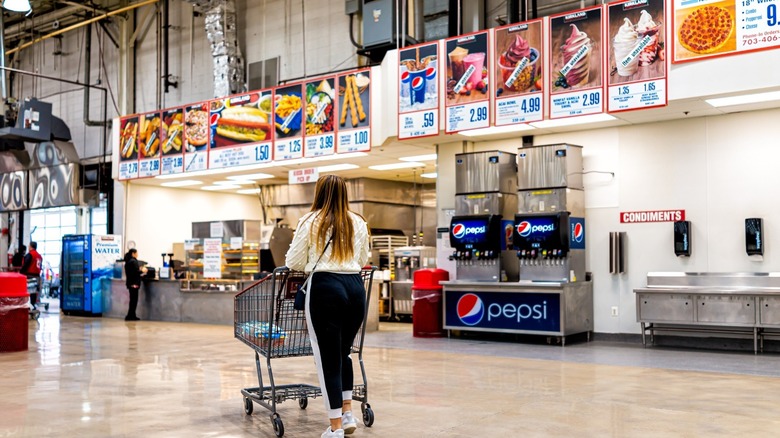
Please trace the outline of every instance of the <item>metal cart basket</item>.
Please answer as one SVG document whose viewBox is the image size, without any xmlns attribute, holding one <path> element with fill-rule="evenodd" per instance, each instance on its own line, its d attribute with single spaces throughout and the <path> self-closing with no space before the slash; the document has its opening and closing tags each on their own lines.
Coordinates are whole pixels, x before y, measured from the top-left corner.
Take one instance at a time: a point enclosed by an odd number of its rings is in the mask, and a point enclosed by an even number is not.
<svg viewBox="0 0 780 438">
<path fill-rule="evenodd" d="M 284 433 L 284 425 L 275 405 L 286 400 L 297 399 L 300 409 L 306 409 L 309 398 L 315 398 L 321 395 L 321 387 L 305 384 L 275 384 L 270 359 L 278 358 L 308 356 L 313 354 L 309 337 L 305 313 L 292 308 L 297 287 L 306 279 L 304 273 L 281 267 L 235 296 L 234 303 L 234 336 L 254 349 L 259 386 L 242 389 L 245 413 L 251 416 L 255 402 L 272 412 L 270 416 L 276 436 L 281 437 Z M 367 382 L 362 353 L 365 330 L 365 315 L 364 322 L 359 330 L 352 347 L 352 354 L 357 352 L 363 383 L 354 385 L 353 400 L 360 401 L 364 424 L 369 427 L 374 423 L 374 414 L 368 402 Z M 375 267 L 362 269 L 361 274 L 367 294 L 366 305 L 367 310 Z M 266 357 L 269 386 L 264 386 L 260 356 Z"/>
</svg>

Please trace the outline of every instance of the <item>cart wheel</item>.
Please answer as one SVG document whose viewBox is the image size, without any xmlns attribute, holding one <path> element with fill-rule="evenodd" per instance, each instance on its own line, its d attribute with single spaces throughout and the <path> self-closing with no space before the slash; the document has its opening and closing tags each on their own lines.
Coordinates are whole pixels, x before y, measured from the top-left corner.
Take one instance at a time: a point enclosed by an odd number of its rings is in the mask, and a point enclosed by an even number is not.
<svg viewBox="0 0 780 438">
<path fill-rule="evenodd" d="M 306 409 L 308 405 L 308 401 L 307 397 L 303 397 L 299 399 L 298 402 L 300 409 Z"/>
<path fill-rule="evenodd" d="M 373 410 L 369 407 L 368 407 L 364 410 L 363 415 L 363 421 L 366 427 L 370 427 L 373 425 L 374 421 L 374 415 Z"/>
<path fill-rule="evenodd" d="M 253 411 L 253 403 L 251 399 L 249 398 L 244 398 L 244 410 L 247 416 L 248 415 L 252 415 Z"/>
<path fill-rule="evenodd" d="M 276 436 L 281 437 L 284 435 L 284 428 L 282 420 L 278 417 L 275 417 L 272 419 L 274 431 L 276 435 Z"/>
</svg>

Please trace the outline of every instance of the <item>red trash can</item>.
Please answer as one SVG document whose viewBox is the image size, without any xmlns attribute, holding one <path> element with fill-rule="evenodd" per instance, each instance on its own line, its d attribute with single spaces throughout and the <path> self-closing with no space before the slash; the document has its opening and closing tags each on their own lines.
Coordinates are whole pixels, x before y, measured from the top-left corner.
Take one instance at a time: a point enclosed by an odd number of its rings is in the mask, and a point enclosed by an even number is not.
<svg viewBox="0 0 780 438">
<path fill-rule="evenodd" d="M 29 295 L 27 289 L 27 279 L 24 275 L 13 273 L 0 273 L 0 352 L 28 351 L 28 331 Z"/>
<path fill-rule="evenodd" d="M 443 324 L 442 287 L 439 282 L 449 280 L 449 273 L 441 269 L 420 269 L 414 272 L 412 289 L 413 311 L 412 319 L 413 325 L 413 337 L 444 337 Z"/>
</svg>

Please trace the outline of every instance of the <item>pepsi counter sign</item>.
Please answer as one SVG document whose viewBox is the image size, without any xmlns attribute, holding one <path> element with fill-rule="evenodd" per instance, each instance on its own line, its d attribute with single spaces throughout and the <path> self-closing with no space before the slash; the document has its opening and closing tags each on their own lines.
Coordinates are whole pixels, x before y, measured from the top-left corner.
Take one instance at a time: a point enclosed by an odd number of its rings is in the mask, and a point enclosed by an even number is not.
<svg viewBox="0 0 780 438">
<path fill-rule="evenodd" d="M 444 327 L 452 329 L 495 330 L 516 331 L 560 332 L 560 295 L 548 293 L 469 292 L 465 291 L 445 291 L 445 314 Z"/>
</svg>

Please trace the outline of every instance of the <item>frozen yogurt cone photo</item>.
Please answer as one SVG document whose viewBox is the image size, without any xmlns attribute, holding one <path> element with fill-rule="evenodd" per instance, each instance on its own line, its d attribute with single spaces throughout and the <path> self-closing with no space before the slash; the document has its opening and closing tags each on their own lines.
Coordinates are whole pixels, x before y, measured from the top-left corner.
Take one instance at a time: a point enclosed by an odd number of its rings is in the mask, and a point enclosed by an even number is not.
<svg viewBox="0 0 780 438">
<path fill-rule="evenodd" d="M 639 37 L 640 38 L 649 37 L 651 38 L 650 43 L 647 44 L 639 55 L 639 66 L 646 66 L 651 64 L 658 58 L 662 48 L 658 40 L 658 34 L 661 27 L 661 22 L 655 22 L 650 13 L 643 9 L 640 13 L 640 18 L 636 26 L 636 31 Z"/>
<path fill-rule="evenodd" d="M 632 56 L 632 52 L 636 47 L 639 41 L 639 36 L 629 18 L 625 16 L 623 25 L 621 25 L 617 33 L 614 37 L 613 42 L 614 61 L 617 68 L 617 74 L 620 76 L 630 76 L 636 73 L 639 65 L 639 55 Z"/>
<path fill-rule="evenodd" d="M 563 66 L 557 75 L 553 74 L 553 78 L 556 78 L 554 85 L 565 89 L 588 83 L 590 74 L 590 58 L 592 51 L 592 41 L 586 33 L 582 31 L 574 24 L 570 24 L 571 34 L 566 40 L 561 49 L 563 56 Z"/>
</svg>

